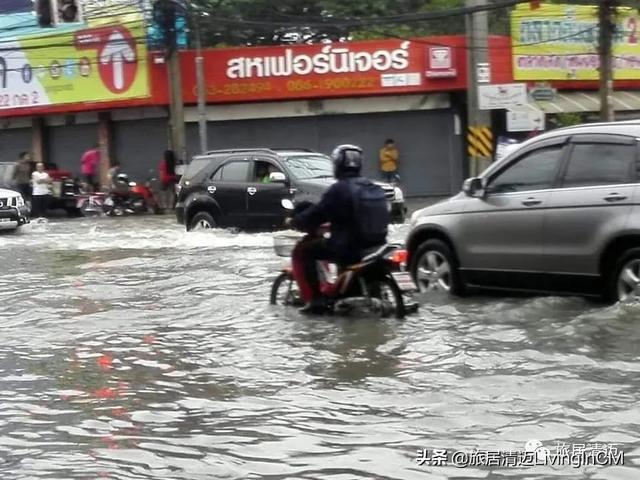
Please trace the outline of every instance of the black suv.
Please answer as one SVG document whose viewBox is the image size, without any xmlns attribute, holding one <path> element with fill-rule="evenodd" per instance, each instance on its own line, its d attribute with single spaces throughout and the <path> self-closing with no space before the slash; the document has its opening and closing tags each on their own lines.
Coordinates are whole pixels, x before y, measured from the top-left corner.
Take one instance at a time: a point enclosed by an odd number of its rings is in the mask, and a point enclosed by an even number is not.
<svg viewBox="0 0 640 480">
<path fill-rule="evenodd" d="M 329 157 L 313 151 L 300 149 L 270 149 L 259 148 L 212 151 L 194 158 L 187 168 L 179 184 L 176 211 L 178 223 L 185 225 L 188 230 L 221 227 L 233 227 L 245 229 L 268 229 L 281 228 L 285 219 L 291 212 L 294 202 L 306 200 L 317 202 L 333 182 L 333 164 Z M 406 210 L 402 193 L 398 187 L 380 183 L 387 195 L 392 218 L 403 221 Z"/>
</svg>

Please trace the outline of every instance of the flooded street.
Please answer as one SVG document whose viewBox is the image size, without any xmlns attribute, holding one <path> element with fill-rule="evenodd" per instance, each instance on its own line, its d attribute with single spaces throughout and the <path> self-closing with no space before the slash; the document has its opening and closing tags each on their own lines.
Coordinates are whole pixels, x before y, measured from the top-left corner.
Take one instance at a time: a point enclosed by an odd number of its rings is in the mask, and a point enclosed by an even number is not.
<svg viewBox="0 0 640 480">
<path fill-rule="evenodd" d="M 496 478 L 523 479 L 640 479 L 640 306 L 608 307 L 577 298 L 525 298 L 473 297 L 451 303 L 444 297 L 425 298 L 420 313 L 401 320 L 302 318 L 294 311 L 268 305 L 269 284 L 284 261 L 272 253 L 272 234 L 187 233 L 169 216 L 139 218 L 53 220 L 49 225 L 29 225 L 16 234 L 0 234 L 0 479 L 392 479 Z M 534 466 L 530 467 L 427 465 L 417 461 L 419 449 L 522 451 L 529 440 L 537 440 L 554 452 L 556 445 L 610 444 L 624 452 L 624 464 L 606 466 Z M 407 226 L 395 227 L 393 239 L 404 240 Z"/>
</svg>

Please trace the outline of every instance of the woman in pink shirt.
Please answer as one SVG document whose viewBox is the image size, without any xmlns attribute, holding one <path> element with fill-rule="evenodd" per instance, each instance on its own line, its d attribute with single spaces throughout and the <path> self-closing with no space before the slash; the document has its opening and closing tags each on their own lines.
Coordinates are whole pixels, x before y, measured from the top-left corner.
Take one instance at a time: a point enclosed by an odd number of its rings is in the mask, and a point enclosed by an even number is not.
<svg viewBox="0 0 640 480">
<path fill-rule="evenodd" d="M 97 191 L 100 187 L 97 178 L 98 169 L 100 162 L 100 152 L 97 144 L 92 148 L 84 153 L 81 159 L 81 173 L 86 183 L 91 187 L 93 191 Z"/>
</svg>

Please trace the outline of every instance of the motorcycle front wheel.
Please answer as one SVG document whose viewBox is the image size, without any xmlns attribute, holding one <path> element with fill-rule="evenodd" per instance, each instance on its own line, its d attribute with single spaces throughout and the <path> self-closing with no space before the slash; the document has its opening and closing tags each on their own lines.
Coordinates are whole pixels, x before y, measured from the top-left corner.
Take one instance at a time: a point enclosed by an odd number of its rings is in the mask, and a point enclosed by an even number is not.
<svg viewBox="0 0 640 480">
<path fill-rule="evenodd" d="M 275 279 L 272 285 L 270 296 L 270 305 L 293 306 L 301 306 L 302 302 L 297 285 L 290 272 L 282 272 Z"/>
</svg>

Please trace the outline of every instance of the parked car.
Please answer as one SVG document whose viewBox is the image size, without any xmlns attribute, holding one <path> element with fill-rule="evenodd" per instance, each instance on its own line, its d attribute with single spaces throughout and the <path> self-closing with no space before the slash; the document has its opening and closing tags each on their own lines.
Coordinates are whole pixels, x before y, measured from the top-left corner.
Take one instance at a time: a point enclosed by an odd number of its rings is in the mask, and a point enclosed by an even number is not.
<svg viewBox="0 0 640 480">
<path fill-rule="evenodd" d="M 211 228 L 215 226 L 264 229 L 280 228 L 290 211 L 287 203 L 305 200 L 316 202 L 335 180 L 333 176 L 333 164 L 330 158 L 320 153 L 299 149 L 258 149 L 223 150 L 215 151 L 194 158 L 187 168 L 178 186 L 178 196 L 176 208 L 177 221 L 189 230 L 200 228 Z M 380 182 L 386 193 L 392 218 L 398 221 L 404 221 L 406 210 L 401 188 Z"/>
<path fill-rule="evenodd" d="M 465 180 L 461 194 L 412 214 L 407 242 L 410 271 L 422 291 L 434 289 L 461 295 L 470 288 L 560 294 L 601 296 L 613 302 L 640 299 L 640 121 L 583 125 L 555 130 L 529 140 L 477 177 Z"/>
<path fill-rule="evenodd" d="M 79 187 L 72 173 L 68 171 L 60 169 L 55 164 L 46 164 L 45 168 L 52 180 L 51 191 L 51 200 L 49 206 L 50 209 L 62 209 L 66 211 L 68 215 L 73 216 L 79 214 L 76 196 L 79 191 Z M 17 162 L 0 162 L 0 187 L 15 189 L 16 187 L 13 177 L 13 172 L 16 166 Z"/>
<path fill-rule="evenodd" d="M 13 190 L 3 189 L 0 188 L 0 230 L 14 230 L 23 225 L 29 222 L 28 209 L 21 194 Z"/>
</svg>

